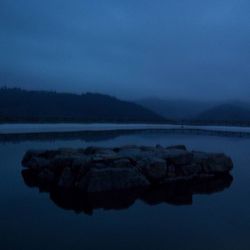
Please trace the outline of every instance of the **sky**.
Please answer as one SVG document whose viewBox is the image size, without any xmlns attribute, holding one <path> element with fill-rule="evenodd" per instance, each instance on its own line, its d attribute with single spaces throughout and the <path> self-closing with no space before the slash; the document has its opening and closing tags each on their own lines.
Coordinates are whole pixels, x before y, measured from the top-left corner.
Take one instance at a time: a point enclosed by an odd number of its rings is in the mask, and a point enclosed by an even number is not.
<svg viewBox="0 0 250 250">
<path fill-rule="evenodd" d="M 216 100 L 233 99 L 244 100 L 249 99 L 250 93 L 250 0 L 150 0 L 98 0 L 0 0 L 0 86 L 17 87 L 28 89 L 39 89 L 77 93 L 86 92 L 97 92 L 109 94 L 125 99 L 138 99 L 148 97 L 156 97 L 168 99 Z"/>
</svg>

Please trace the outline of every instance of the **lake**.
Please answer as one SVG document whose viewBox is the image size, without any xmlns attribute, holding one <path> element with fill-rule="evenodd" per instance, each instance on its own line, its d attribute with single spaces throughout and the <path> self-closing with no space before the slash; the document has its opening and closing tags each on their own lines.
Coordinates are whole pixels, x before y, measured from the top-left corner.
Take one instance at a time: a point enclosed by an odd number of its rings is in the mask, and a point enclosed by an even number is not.
<svg viewBox="0 0 250 250">
<path fill-rule="evenodd" d="M 231 137 L 211 136 L 202 134 L 172 133 L 161 131 L 132 131 L 123 133 L 111 132 L 102 133 L 94 132 L 82 135 L 72 134 L 56 136 L 52 135 L 40 136 L 15 136 L 1 138 L 0 143 L 0 195 L 1 199 L 0 214 L 0 248 L 4 250 L 14 250 L 87 249 L 155 249 L 176 249 L 180 250 L 191 249 L 205 249 L 246 250 L 250 249 L 250 239 L 249 235 L 250 229 L 250 172 L 249 168 L 250 156 L 250 137 Z M 83 147 L 91 145 L 106 146 L 118 146 L 125 144 L 152 145 L 160 144 L 165 146 L 177 144 L 185 144 L 189 149 L 213 152 L 223 152 L 232 157 L 234 164 L 234 169 L 232 173 L 234 179 L 230 187 L 208 194 L 194 194 L 190 204 L 181 204 L 175 205 L 168 202 L 161 202 L 150 205 L 141 200 L 137 200 L 128 207 L 119 209 L 95 209 L 91 215 L 81 211 L 77 212 L 73 209 L 65 209 L 53 200 L 47 192 L 41 192 L 36 188 L 32 188 L 26 185 L 21 174 L 22 167 L 20 162 L 27 149 L 49 149 L 61 147 Z"/>
</svg>

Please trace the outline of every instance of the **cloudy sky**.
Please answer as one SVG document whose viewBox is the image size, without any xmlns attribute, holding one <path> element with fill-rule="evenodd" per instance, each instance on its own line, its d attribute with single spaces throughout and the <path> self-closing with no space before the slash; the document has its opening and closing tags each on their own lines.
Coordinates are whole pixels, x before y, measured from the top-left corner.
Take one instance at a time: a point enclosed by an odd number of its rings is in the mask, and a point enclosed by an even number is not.
<svg viewBox="0 0 250 250">
<path fill-rule="evenodd" d="M 163 98 L 194 99 L 246 99 L 250 97 L 250 0 L 211 0 L 207 1 L 197 0 L 122 0 L 7 0 L 0 0 L 0 86 L 16 86 L 28 89 L 40 89 L 75 92 L 86 92 L 86 91 L 107 93 L 124 98 L 138 98 L 154 96 Z"/>
</svg>

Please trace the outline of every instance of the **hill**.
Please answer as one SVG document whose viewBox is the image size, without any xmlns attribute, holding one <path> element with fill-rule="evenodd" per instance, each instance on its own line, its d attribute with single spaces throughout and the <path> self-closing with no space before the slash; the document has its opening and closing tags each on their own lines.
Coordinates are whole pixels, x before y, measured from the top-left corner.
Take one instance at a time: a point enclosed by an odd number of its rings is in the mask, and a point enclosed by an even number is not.
<svg viewBox="0 0 250 250">
<path fill-rule="evenodd" d="M 201 113 L 202 112 L 212 107 L 213 105 L 212 103 L 206 102 L 193 101 L 183 100 L 167 100 L 155 98 L 146 98 L 148 99 L 144 99 L 136 101 L 136 103 L 166 118 L 168 118 L 174 120 L 189 120 L 195 117 Z"/>
<path fill-rule="evenodd" d="M 202 121 L 223 122 L 234 123 L 245 122 L 249 123 L 250 121 L 250 105 L 246 103 L 235 102 L 233 103 L 228 103 L 217 106 L 214 107 L 203 112 L 196 117 L 195 120 Z"/>
<path fill-rule="evenodd" d="M 79 95 L 75 94 L 50 92 L 48 91 L 30 91 L 18 89 L 0 88 L 0 121 L 3 122 L 163 122 L 166 120 L 159 115 L 137 104 L 131 102 L 123 101 L 111 96 L 101 94 L 89 93 Z"/>
</svg>

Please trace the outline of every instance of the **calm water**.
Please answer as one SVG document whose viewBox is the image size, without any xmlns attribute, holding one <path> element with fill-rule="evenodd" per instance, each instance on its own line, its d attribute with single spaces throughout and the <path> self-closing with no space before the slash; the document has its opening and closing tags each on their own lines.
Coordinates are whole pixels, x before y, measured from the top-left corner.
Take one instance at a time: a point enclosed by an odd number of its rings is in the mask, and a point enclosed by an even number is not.
<svg viewBox="0 0 250 250">
<path fill-rule="evenodd" d="M 133 131 L 134 130 L 162 130 L 183 129 L 188 130 L 197 129 L 205 131 L 216 131 L 233 132 L 244 133 L 249 135 L 250 131 L 250 127 L 238 126 L 222 126 L 204 125 L 200 126 L 196 125 L 185 125 L 163 124 L 126 124 L 104 123 L 91 123 L 87 124 L 75 123 L 62 123 L 58 124 L 56 123 L 32 124 L 34 123 L 29 124 L 25 124 L 19 123 L 21 124 L 0 124 L 0 134 L 15 134 L 32 133 L 65 132 L 96 131 L 110 131 L 114 130 L 118 131 L 127 130 Z"/>
<path fill-rule="evenodd" d="M 18 250 L 81 249 L 155 249 L 178 249 L 182 250 L 189 249 L 224 249 L 228 250 L 232 249 L 239 250 L 250 249 L 250 138 L 236 138 L 195 135 L 175 135 L 159 133 L 142 133 L 109 137 L 92 135 L 85 139 L 57 139 L 29 140 L 23 141 L 19 140 L 0 142 L 0 196 L 1 200 L 0 211 L 0 249 L 7 250 Z M 138 199 L 129 209 L 113 210 L 96 209 L 91 216 L 84 213 L 76 213 L 72 210 L 65 210 L 54 203 L 50 198 L 48 193 L 42 193 L 36 188 L 30 188 L 25 184 L 21 175 L 21 166 L 20 162 L 26 149 L 39 149 L 63 147 L 84 147 L 89 145 L 114 146 L 128 144 L 151 145 L 160 144 L 164 145 L 181 144 L 187 145 L 189 149 L 220 152 L 224 152 L 232 157 L 234 164 L 233 176 L 234 180 L 230 187 L 223 191 L 207 195 L 194 195 L 192 205 L 183 205 L 177 206 L 166 203 L 162 203 L 155 205 L 149 205 Z"/>
</svg>

